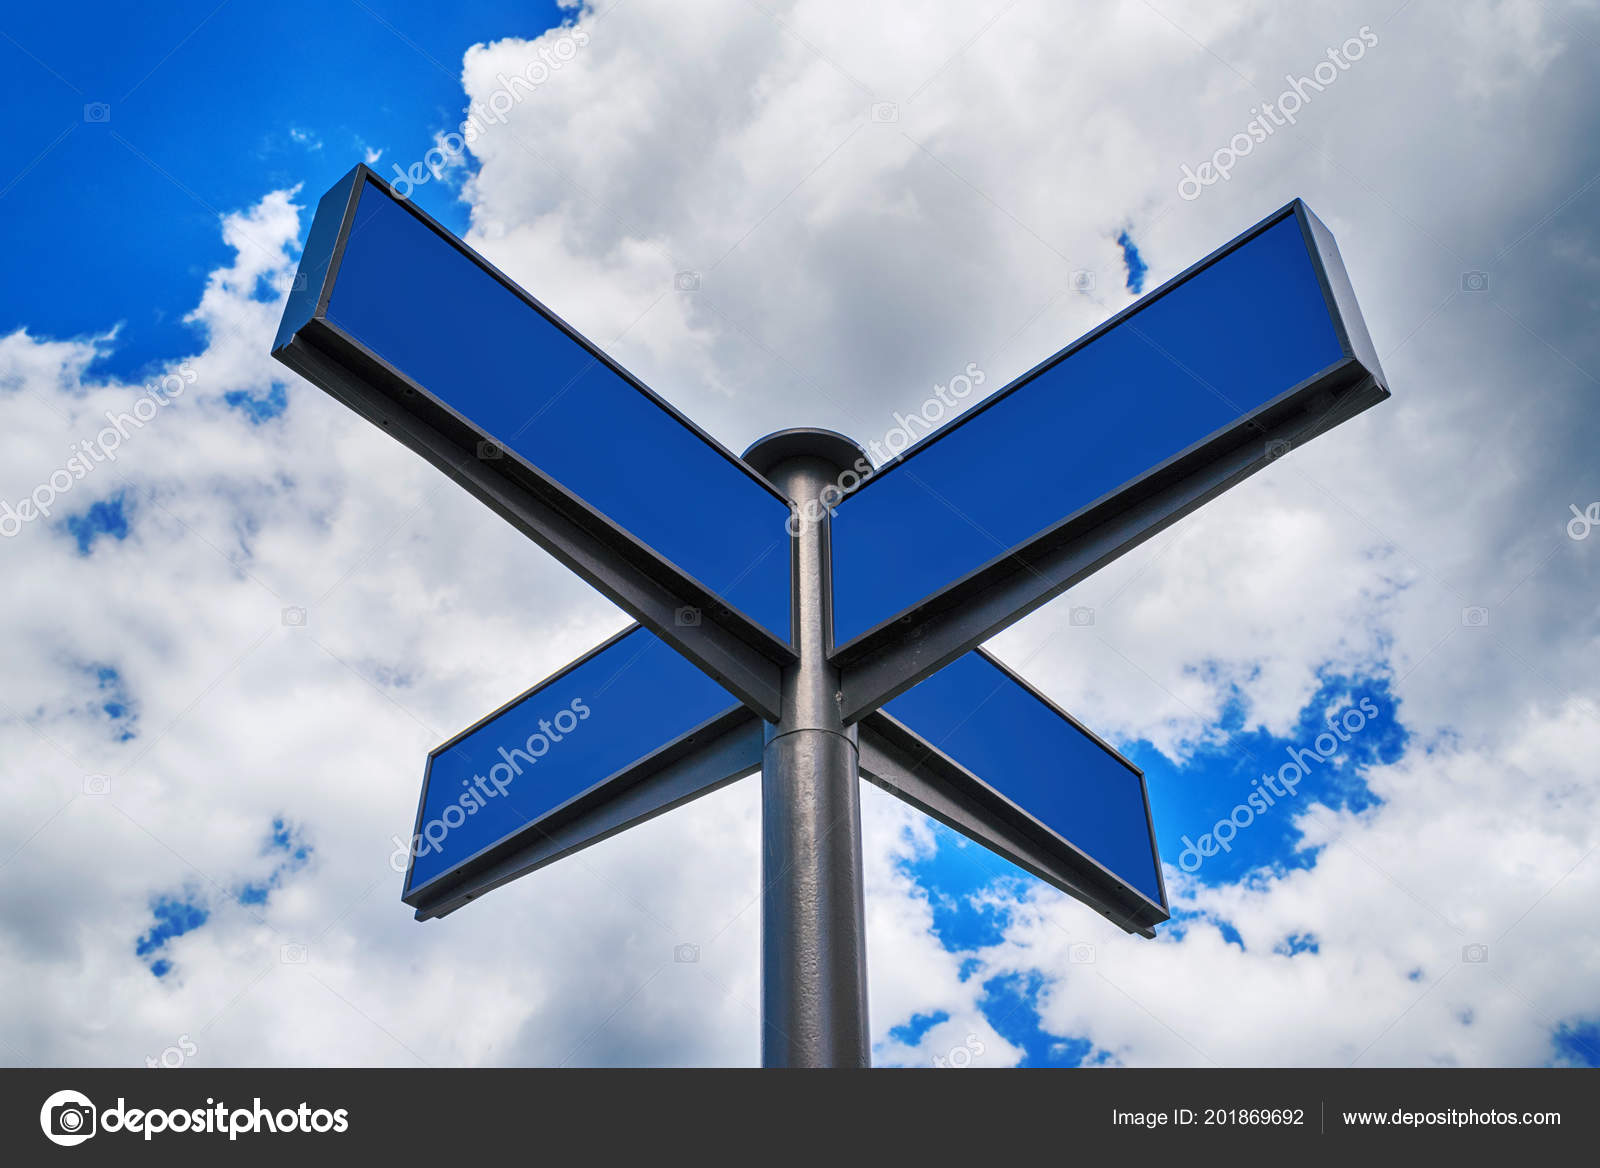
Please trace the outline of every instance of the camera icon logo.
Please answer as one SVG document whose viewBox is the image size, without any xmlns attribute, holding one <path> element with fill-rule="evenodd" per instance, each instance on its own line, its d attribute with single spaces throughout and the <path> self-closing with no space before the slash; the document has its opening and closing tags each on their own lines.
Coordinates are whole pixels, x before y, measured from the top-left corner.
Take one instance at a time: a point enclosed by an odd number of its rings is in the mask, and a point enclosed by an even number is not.
<svg viewBox="0 0 1600 1168">
<path fill-rule="evenodd" d="M 477 456 L 480 460 L 489 461 L 500 459 L 504 457 L 504 449 L 497 443 L 487 440 L 480 440 L 477 445 Z"/>
<path fill-rule="evenodd" d="M 681 292 L 698 291 L 701 287 L 701 275 L 696 271 L 684 270 L 676 273 L 674 277 L 674 290 Z"/>
<path fill-rule="evenodd" d="M 1479 943 L 1464 945 L 1462 951 L 1462 963 L 1480 964 L 1489 961 L 1489 948 L 1487 944 Z"/>
<path fill-rule="evenodd" d="M 77 1146 L 97 1133 L 97 1108 L 84 1094 L 70 1090 L 53 1092 L 45 1101 L 40 1111 L 40 1123 L 44 1134 L 51 1142 L 61 1146 Z"/>
<path fill-rule="evenodd" d="M 297 943 L 291 943 L 280 946 L 280 961 L 284 964 L 305 964 L 308 960 L 308 948 L 305 944 Z"/>
<path fill-rule="evenodd" d="M 700 947 L 696 944 L 683 943 L 675 946 L 673 952 L 673 962 L 687 964 L 698 963 L 700 956 Z"/>
<path fill-rule="evenodd" d="M 701 610 L 691 606 L 683 606 L 676 610 L 674 616 L 675 625 L 679 627 L 700 627 L 702 620 Z"/>
<path fill-rule="evenodd" d="M 1489 287 L 1489 273 L 1477 270 L 1462 273 L 1461 279 L 1461 291 L 1466 292 L 1478 292 L 1487 291 Z"/>
<path fill-rule="evenodd" d="M 1071 288 L 1075 291 L 1082 293 L 1092 292 L 1097 287 L 1097 275 L 1095 271 L 1086 269 L 1078 269 L 1071 273 L 1070 282 Z"/>
<path fill-rule="evenodd" d="M 969 1033 L 964 1043 L 954 1047 L 944 1056 L 936 1055 L 931 1059 L 933 1067 L 941 1069 L 963 1069 L 971 1066 L 975 1058 L 981 1058 L 986 1050 L 986 1044 L 974 1033 Z"/>
<path fill-rule="evenodd" d="M 111 777 L 103 774 L 92 774 L 85 776 L 83 787 L 83 794 L 90 796 L 105 796 L 111 793 Z"/>
<path fill-rule="evenodd" d="M 1076 606 L 1071 609 L 1069 615 L 1069 625 L 1075 627 L 1086 627 L 1095 625 L 1095 610 L 1087 606 Z"/>
<path fill-rule="evenodd" d="M 304 627 L 307 623 L 307 612 L 303 607 L 295 606 L 290 606 L 283 609 L 281 615 L 282 624 L 287 627 Z"/>
<path fill-rule="evenodd" d="M 1489 619 L 1489 610 L 1481 606 L 1469 606 L 1461 609 L 1461 622 L 1464 627 L 1486 627 Z"/>
<path fill-rule="evenodd" d="M 108 103 L 100 102 L 92 102 L 85 105 L 83 117 L 86 123 L 105 124 L 111 121 L 111 108 Z"/>
<path fill-rule="evenodd" d="M 870 116 L 872 121 L 876 123 L 892 123 L 898 121 L 898 105 L 892 102 L 878 102 L 871 105 Z"/>
<path fill-rule="evenodd" d="M 1087 943 L 1075 943 L 1069 947 L 1069 964 L 1094 964 L 1096 959 L 1096 950 L 1094 945 Z"/>
</svg>

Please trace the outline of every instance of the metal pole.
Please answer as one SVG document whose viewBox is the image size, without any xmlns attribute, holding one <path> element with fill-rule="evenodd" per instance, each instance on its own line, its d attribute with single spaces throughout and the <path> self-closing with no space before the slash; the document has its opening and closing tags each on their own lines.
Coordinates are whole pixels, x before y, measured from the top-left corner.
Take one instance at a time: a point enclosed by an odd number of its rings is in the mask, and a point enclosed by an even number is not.
<svg viewBox="0 0 1600 1168">
<path fill-rule="evenodd" d="M 765 1067 L 864 1067 L 870 1065 L 860 816 L 856 730 L 841 719 L 839 673 L 826 660 L 832 634 L 827 511 L 818 500 L 860 453 L 850 440 L 826 431 L 785 431 L 756 443 L 744 456 L 801 507 L 793 523 L 793 629 L 800 660 L 783 673 L 781 721 L 767 724 L 762 773 L 762 1060 Z"/>
</svg>

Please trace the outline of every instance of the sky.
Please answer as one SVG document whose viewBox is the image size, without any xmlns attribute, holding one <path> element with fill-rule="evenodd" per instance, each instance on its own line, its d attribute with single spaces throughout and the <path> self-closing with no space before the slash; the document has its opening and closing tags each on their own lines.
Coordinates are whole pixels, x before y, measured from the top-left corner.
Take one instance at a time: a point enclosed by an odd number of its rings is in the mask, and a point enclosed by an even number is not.
<svg viewBox="0 0 1600 1168">
<path fill-rule="evenodd" d="M 414 922 L 389 858 L 412 824 L 425 753 L 628 623 L 627 617 L 413 455 L 268 357 L 316 199 L 356 163 L 415 178 L 411 197 L 733 450 L 788 425 L 827 426 L 866 441 L 973 363 L 994 390 L 1293 198 L 1303 198 L 1335 234 L 1394 396 L 1283 459 L 992 640 L 987 648 L 1145 769 L 1173 916 L 1153 941 L 1125 935 L 1096 914 L 870 786 L 862 787 L 873 1061 L 902 1066 L 1600 1065 L 1600 670 L 1600 148 L 1600 7 L 1565 2 L 1059 3 L 1048 0 L 623 0 L 591 5 L 333 3 L 10 10 L 0 20 L 7 279 L 0 282 L 0 640 L 0 983 L 0 1061 L 14 1065 L 749 1065 L 759 1061 L 759 780 L 751 777 L 523 879 L 441 922 Z M 1348 731 L 1298 788 L 1208 857 L 1188 850 L 1334 719 Z M 463 152 L 428 152 L 544 49 L 563 61 Z M 1333 50 L 1346 64 L 1248 152 L 1219 154 Z M 141 399 L 147 403 L 105 462 L 68 461 Z M 66 469 L 48 516 L 11 523 L 5 511 Z"/>
</svg>

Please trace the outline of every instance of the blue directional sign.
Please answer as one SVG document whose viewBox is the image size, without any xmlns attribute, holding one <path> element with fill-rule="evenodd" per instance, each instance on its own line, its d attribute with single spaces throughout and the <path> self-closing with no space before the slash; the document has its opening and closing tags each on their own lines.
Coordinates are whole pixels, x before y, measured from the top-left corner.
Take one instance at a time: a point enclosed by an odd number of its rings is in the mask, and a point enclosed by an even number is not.
<svg viewBox="0 0 1600 1168">
<path fill-rule="evenodd" d="M 367 168 L 358 167 L 321 200 L 274 348 L 274 356 L 426 458 L 640 621 L 431 753 L 407 860 L 404 900 L 421 920 L 449 914 L 489 890 L 760 768 L 762 772 L 763 1058 L 767 1065 L 864 1065 L 869 1059 L 858 773 L 1143 936 L 1169 915 L 1142 772 L 978 645 L 1054 596 L 1294 447 L 1386 398 L 1387 386 L 1331 234 L 1296 200 L 940 430 L 840 499 L 845 477 L 867 465 L 850 438 L 823 430 L 780 430 L 735 458 Z"/>
<path fill-rule="evenodd" d="M 667 636 L 742 696 L 772 715 L 777 668 L 791 659 L 788 503 L 778 492 L 500 272 L 366 169 L 359 166 L 321 200 L 275 345 L 275 354 L 462 480 L 662 636 Z M 732 635 L 716 645 L 713 628 Z"/>
<path fill-rule="evenodd" d="M 761 737 L 759 723 L 737 700 L 643 627 L 633 626 L 434 750 L 429 756 L 410 854 L 404 900 L 414 905 L 449 903 L 448 890 L 471 879 L 475 893 L 483 891 L 483 874 L 510 857 L 521 874 L 727 782 L 759 766 Z M 700 756 L 699 766 L 678 766 L 691 753 Z M 721 754 L 707 749 L 721 742 Z"/>
<path fill-rule="evenodd" d="M 879 778 L 885 785 L 999 853 L 1079 896 L 1093 888 L 1092 903 L 1116 907 L 1124 918 L 1144 926 L 1167 918 L 1167 905 L 1142 771 L 986 652 L 972 651 L 896 698 L 862 725 L 878 741 L 863 748 L 863 769 L 872 772 L 875 758 L 892 750 L 899 762 Z M 947 817 L 941 801 L 918 798 L 924 786 L 941 781 L 964 804 L 982 803 L 984 814 Z M 1015 835 L 1033 840 L 1034 848 L 1014 849 L 990 827 L 999 820 Z M 905 774 L 920 777 L 921 783 L 903 783 Z M 1039 862 L 1034 853 L 1050 856 L 1048 866 Z"/>
<path fill-rule="evenodd" d="M 959 636 L 922 638 L 912 659 L 895 658 L 893 685 L 868 685 L 848 698 L 849 714 L 858 716 L 1064 589 L 1070 583 L 1295 445 L 1387 396 L 1379 363 L 1327 229 L 1297 200 L 931 435 L 840 502 L 831 525 L 836 657 L 848 667 L 871 657 L 880 646 L 919 638 L 929 614 L 947 614 L 987 591 L 995 620 L 987 625 L 969 620 Z M 1066 574 L 1045 560 L 1114 525 L 1115 535 Z M 963 608 L 969 619 L 990 613 L 981 603 Z"/>
</svg>

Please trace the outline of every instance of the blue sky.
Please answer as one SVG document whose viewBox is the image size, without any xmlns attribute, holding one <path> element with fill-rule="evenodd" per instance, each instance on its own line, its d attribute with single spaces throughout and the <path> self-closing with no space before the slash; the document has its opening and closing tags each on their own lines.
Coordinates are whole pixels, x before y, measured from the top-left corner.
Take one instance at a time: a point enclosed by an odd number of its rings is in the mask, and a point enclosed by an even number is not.
<svg viewBox="0 0 1600 1168">
<path fill-rule="evenodd" d="M 1384 679 L 1327 678 L 1299 717 L 1293 734 L 1282 736 L 1244 727 L 1238 707 L 1227 708 L 1218 724 L 1220 735 L 1179 766 L 1146 743 L 1127 744 L 1127 753 L 1145 769 L 1160 853 L 1167 864 L 1182 864 L 1187 844 L 1211 831 L 1247 801 L 1265 771 L 1274 774 L 1298 750 L 1308 772 L 1280 806 L 1275 802 L 1211 855 L 1193 861 L 1195 878 L 1216 886 L 1236 884 L 1260 873 L 1315 866 L 1317 850 L 1305 848 L 1293 816 L 1308 805 L 1359 812 L 1376 806 L 1377 798 L 1361 777 L 1369 765 L 1397 760 L 1407 738 Z M 932 928 L 942 947 L 964 956 L 1001 943 L 1012 918 L 1011 900 L 1032 885 L 1032 877 L 941 826 L 935 849 L 904 863 L 906 872 L 927 895 L 932 911 Z M 982 963 L 973 958 L 961 974 L 982 979 L 981 1012 L 995 1029 L 1026 1052 L 1019 1066 L 1091 1066 L 1107 1057 L 1084 1038 L 1048 1034 L 1039 1027 L 1035 1000 L 1039 979 L 1019 973 L 982 978 Z M 1378 713 L 1354 732 L 1340 732 L 1335 743 L 1316 741 L 1341 714 L 1360 709 L 1365 698 Z M 1288 956 L 1317 949 L 1315 934 L 1293 932 L 1273 942 L 1271 948 Z M 1230 944 L 1245 946 L 1226 916 L 1204 918 Z M 913 1017 L 897 1037 L 911 1045 L 935 1018 Z M 1164 932 L 1178 935 L 1197 915 L 1179 910 Z M 1576 1035 L 1569 1043 L 1593 1064 L 1600 1056 Z"/>
<path fill-rule="evenodd" d="M 445 922 L 412 922 L 388 857 L 411 822 L 426 751 L 621 627 L 626 618 L 434 471 L 266 356 L 315 200 L 356 162 L 408 166 L 572 20 L 589 41 L 418 201 L 734 449 L 783 425 L 824 424 L 867 440 L 973 362 L 995 389 L 1293 197 L 1304 197 L 1337 234 L 1396 397 L 1273 466 L 994 640 L 988 648 L 1144 768 L 1175 915 L 1154 943 L 1136 938 L 872 788 L 863 790 L 875 1058 L 908 1065 L 1600 1064 L 1600 977 L 1591 934 L 1596 862 L 1600 540 L 1571 536 L 1566 523 L 1599 497 L 1593 275 L 1600 260 L 1595 14 L 1576 6 L 1523 16 L 1486 0 L 1455 24 L 1410 5 L 1379 26 L 1374 50 L 1196 199 L 1179 192 L 1182 167 L 1213 156 L 1263 100 L 1374 18 L 1358 6 L 1157 16 L 1144 4 L 1074 11 L 1005 3 L 889 5 L 871 19 L 837 0 L 759 6 L 634 0 L 618 6 L 368 4 L 17 10 L 0 20 L 10 278 L 0 283 L 0 503 L 14 505 L 166 375 L 184 386 L 34 522 L 0 534 L 10 668 L 0 684 L 5 819 L 0 864 L 20 895 L 0 904 L 0 977 L 41 988 L 0 1008 L 0 1060 L 128 1065 L 191 1033 L 206 1064 L 716 1064 L 756 1059 L 758 791 L 749 779 L 511 886 Z M 1315 753 L 1296 790 L 1244 815 L 1264 777 Z M 1227 845 L 1185 867 L 1207 833 Z M 452 1004 L 470 977 L 477 1008 Z"/>
<path fill-rule="evenodd" d="M 460 107 L 460 50 L 471 43 L 511 35 L 534 36 L 560 19 L 555 4 L 292 4 L 263 7 L 203 0 L 144 9 L 95 5 L 92 35 L 84 36 L 85 12 L 38 4 L 8 12 L 0 47 L 6 63 L 0 93 L 8 111 L 0 143 L 13 166 L 0 184 L 5 214 L 30 229 L 13 234 L 11 262 L 29 277 L 0 291 L 0 331 L 23 326 L 49 336 L 73 336 L 123 325 L 118 344 L 98 368 L 130 379 L 192 343 L 193 329 L 182 323 L 207 275 L 230 254 L 216 230 L 220 214 L 253 203 L 265 190 L 301 184 L 308 194 L 321 193 L 371 149 L 420 155 Z M 466 220 L 459 208 L 444 200 L 437 209 L 459 229 Z"/>
</svg>

